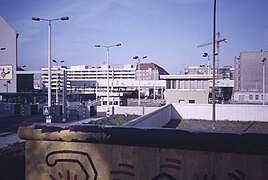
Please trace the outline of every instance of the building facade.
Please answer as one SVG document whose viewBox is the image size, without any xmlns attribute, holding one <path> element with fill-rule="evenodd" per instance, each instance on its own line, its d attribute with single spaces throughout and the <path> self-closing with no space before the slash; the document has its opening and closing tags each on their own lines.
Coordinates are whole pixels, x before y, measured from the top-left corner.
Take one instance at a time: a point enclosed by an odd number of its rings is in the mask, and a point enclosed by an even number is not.
<svg viewBox="0 0 268 180">
<path fill-rule="evenodd" d="M 141 63 L 140 66 L 140 71 L 137 63 L 136 70 L 135 78 L 137 81 L 140 77 L 140 80 L 158 80 L 160 79 L 160 75 L 168 75 L 169 73 L 163 69 L 163 68 L 154 63 Z"/>
<path fill-rule="evenodd" d="M 107 65 L 102 65 L 98 67 L 89 67 L 85 65 L 80 65 L 76 66 L 70 66 L 70 68 L 59 66 L 58 67 L 54 66 L 51 68 L 52 72 L 52 91 L 55 92 L 57 88 L 60 93 L 63 88 L 63 71 L 67 71 L 67 90 L 68 94 L 96 94 L 96 97 L 101 96 L 107 92 Z M 109 86 L 110 92 L 138 92 L 139 82 L 136 78 L 137 76 L 137 70 L 132 64 L 127 64 L 122 66 L 109 66 Z M 165 83 L 163 80 L 159 80 L 159 74 L 162 68 L 158 66 L 158 70 L 150 71 L 155 73 L 156 80 L 152 80 L 152 73 L 150 73 L 150 77 L 141 79 L 140 82 L 141 92 L 142 96 L 149 96 L 154 92 L 160 97 L 163 92 L 165 88 Z M 42 81 L 45 87 L 47 87 L 48 79 L 48 74 L 44 73 L 42 76 Z M 47 68 L 42 68 L 42 71 L 47 71 Z"/>
<path fill-rule="evenodd" d="M 261 62 L 264 58 L 268 59 L 268 51 L 261 51 L 259 52 L 241 52 L 239 57 L 235 57 L 235 82 L 234 101 L 240 103 L 252 103 L 256 104 L 264 102 L 263 101 L 263 81 L 265 80 L 264 85 L 265 83 L 265 101 L 267 104 L 268 100 L 267 94 L 268 84 L 268 69 L 267 64 L 268 62 Z M 263 74 L 265 74 L 264 80 L 263 78 Z M 262 71 L 265 69 L 265 72 Z"/>
<path fill-rule="evenodd" d="M 190 75 L 206 75 L 211 75 L 213 74 L 213 70 L 210 66 L 204 65 L 201 65 L 197 66 L 190 66 L 186 68 L 185 69 L 185 74 Z M 233 80 L 234 80 L 234 68 L 231 66 L 227 65 L 223 67 L 221 67 L 216 69 L 216 79 Z"/>
<path fill-rule="evenodd" d="M 226 66 L 219 68 L 216 69 L 215 74 L 216 82 L 215 80 L 216 94 L 216 101 L 219 103 L 230 103 L 231 100 L 233 95 L 234 83 L 234 68 L 231 66 L 226 65 Z M 198 65 L 200 66 L 191 66 L 187 68 L 185 68 L 185 74 L 190 76 L 193 75 L 208 75 L 212 76 L 213 75 L 213 71 L 210 66 L 202 65 Z M 211 78 L 209 86 L 210 87 L 209 102 L 212 103 L 212 93 L 213 81 Z"/>
<path fill-rule="evenodd" d="M 0 54 L 0 69 L 1 73 L 0 78 L 0 93 L 16 93 L 17 91 L 17 79 L 16 75 L 17 61 L 17 41 L 18 35 L 14 29 L 0 16 L 0 49 L 1 47 Z"/>
</svg>

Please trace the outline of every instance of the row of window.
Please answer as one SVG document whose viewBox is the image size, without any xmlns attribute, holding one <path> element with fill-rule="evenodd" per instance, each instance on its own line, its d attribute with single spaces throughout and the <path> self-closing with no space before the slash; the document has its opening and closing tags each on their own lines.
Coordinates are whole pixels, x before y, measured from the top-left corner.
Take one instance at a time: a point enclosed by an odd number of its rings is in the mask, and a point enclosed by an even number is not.
<svg viewBox="0 0 268 180">
<path fill-rule="evenodd" d="M 207 89 L 209 86 L 209 82 L 206 80 L 167 80 L 166 83 L 166 89 Z"/>
<path fill-rule="evenodd" d="M 263 100 L 263 95 L 255 94 L 257 95 L 249 95 L 249 100 Z"/>
</svg>

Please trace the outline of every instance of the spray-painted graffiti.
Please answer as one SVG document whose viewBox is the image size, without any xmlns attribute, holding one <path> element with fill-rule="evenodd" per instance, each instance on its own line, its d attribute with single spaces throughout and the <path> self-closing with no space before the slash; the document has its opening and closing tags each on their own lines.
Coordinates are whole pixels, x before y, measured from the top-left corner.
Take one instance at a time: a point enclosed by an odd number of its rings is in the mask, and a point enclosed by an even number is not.
<svg viewBox="0 0 268 180">
<path fill-rule="evenodd" d="M 54 151 L 47 154 L 45 161 L 50 168 L 55 168 L 60 167 L 63 169 L 58 169 L 52 173 L 47 176 L 52 180 L 67 179 L 71 180 L 85 179 L 92 179 L 96 180 L 98 177 L 98 172 L 96 167 L 89 153 L 80 151 L 66 150 L 60 151 Z M 160 160 L 159 169 L 155 172 L 159 172 L 158 174 L 149 179 L 154 180 L 158 180 L 163 179 L 174 180 L 179 179 L 180 172 L 183 170 L 183 165 L 181 160 L 177 158 L 170 158 L 168 157 L 161 161 Z M 108 169 L 111 179 L 111 180 L 126 179 L 136 179 L 135 165 L 127 163 L 121 162 L 111 170 Z M 242 180 L 245 179 L 246 175 L 241 169 L 237 169 L 226 173 L 226 179 Z M 214 174 L 205 174 L 198 177 L 193 177 L 193 179 L 200 180 L 216 180 L 217 176 Z M 76 164 L 80 168 L 80 172 L 73 172 L 73 175 L 71 172 L 73 165 L 71 164 Z M 103 169 L 99 169 L 99 171 L 103 171 Z"/>
<path fill-rule="evenodd" d="M 135 167 L 135 166 L 129 164 L 123 163 L 119 163 L 118 166 L 119 166 L 119 170 L 112 170 L 111 169 L 110 174 L 115 176 L 119 175 L 123 175 L 128 178 L 124 178 L 127 179 L 128 179 L 132 177 L 135 177 L 135 173 L 133 171 Z M 119 178 L 117 178 L 112 179 L 115 180 Z"/>
<path fill-rule="evenodd" d="M 57 164 L 62 163 L 66 163 L 67 168 L 69 164 L 70 163 L 74 163 L 78 165 L 81 169 L 83 173 L 82 173 L 85 177 L 86 180 L 90 179 L 88 178 L 96 180 L 98 175 L 98 173 L 91 158 L 89 154 L 85 152 L 68 150 L 64 150 L 62 151 L 54 151 L 47 154 L 46 159 L 46 164 L 50 167 L 55 167 Z M 53 180 L 57 180 L 57 176 L 62 179 L 63 177 L 62 172 L 58 172 L 58 173 L 59 174 L 55 175 L 50 174 L 49 177 Z M 67 170 L 66 177 L 67 179 L 71 179 L 70 176 L 70 172 L 71 171 Z M 81 162 L 88 163 L 90 163 L 86 166 L 91 168 L 90 169 L 86 169 L 85 166 L 86 165 Z M 75 177 L 72 179 L 77 179 L 78 173 L 73 175 Z M 81 175 L 81 173 L 78 174 Z"/>
</svg>

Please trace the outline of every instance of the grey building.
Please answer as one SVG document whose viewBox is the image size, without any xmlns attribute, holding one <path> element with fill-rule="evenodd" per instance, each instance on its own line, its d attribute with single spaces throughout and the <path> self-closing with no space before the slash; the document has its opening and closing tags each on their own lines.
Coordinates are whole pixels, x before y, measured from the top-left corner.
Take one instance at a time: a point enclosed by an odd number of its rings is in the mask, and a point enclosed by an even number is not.
<svg viewBox="0 0 268 180">
<path fill-rule="evenodd" d="M 17 60 L 17 41 L 18 35 L 14 29 L 0 16 L 0 49 L 1 47 L 0 54 L 0 84 L 0 93 L 15 93 L 17 90 L 17 80 L 16 76 Z"/>
<path fill-rule="evenodd" d="M 239 57 L 235 57 L 235 85 L 234 100 L 240 103 L 261 103 L 263 100 L 263 64 L 262 60 L 265 58 L 268 59 L 268 51 L 262 51 L 258 52 L 241 52 Z M 266 103 L 268 100 L 267 94 L 268 84 L 268 68 L 265 68 L 265 89 Z M 265 66 L 267 67 L 267 62 L 265 62 Z"/>
</svg>

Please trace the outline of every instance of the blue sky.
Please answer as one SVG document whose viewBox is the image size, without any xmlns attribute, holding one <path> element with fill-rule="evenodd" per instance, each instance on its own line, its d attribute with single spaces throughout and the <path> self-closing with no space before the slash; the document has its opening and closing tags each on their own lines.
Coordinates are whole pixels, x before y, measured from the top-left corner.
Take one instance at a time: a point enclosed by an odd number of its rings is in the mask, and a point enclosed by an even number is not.
<svg viewBox="0 0 268 180">
<path fill-rule="evenodd" d="M 110 48 L 110 64 L 136 64 L 132 57 L 136 55 L 149 57 L 143 62 L 154 62 L 164 68 L 171 74 L 178 74 L 183 71 L 183 67 L 204 64 L 208 62 L 201 56 L 205 52 L 212 53 L 212 46 L 197 48 L 197 45 L 212 41 L 212 26 L 213 0 L 74 0 L 0 0 L 0 14 L 19 34 L 19 49 L 18 64 L 27 66 L 26 70 L 36 70 L 47 65 L 47 31 L 48 23 L 43 21 L 38 22 L 30 20 L 32 17 L 49 18 L 56 18 L 69 15 L 70 21 L 57 21 L 52 23 L 52 58 L 59 61 L 64 60 L 66 66 L 84 64 L 90 66 L 97 66 L 106 62 L 106 50 L 101 48 L 94 48 L 95 44 L 110 45 L 121 43 L 121 47 Z M 228 43 L 221 43 L 220 56 L 220 65 L 233 65 L 234 58 L 244 51 L 259 51 L 268 49 L 268 0 L 217 0 L 217 31 L 221 32 L 221 38 L 228 38 Z"/>
</svg>

